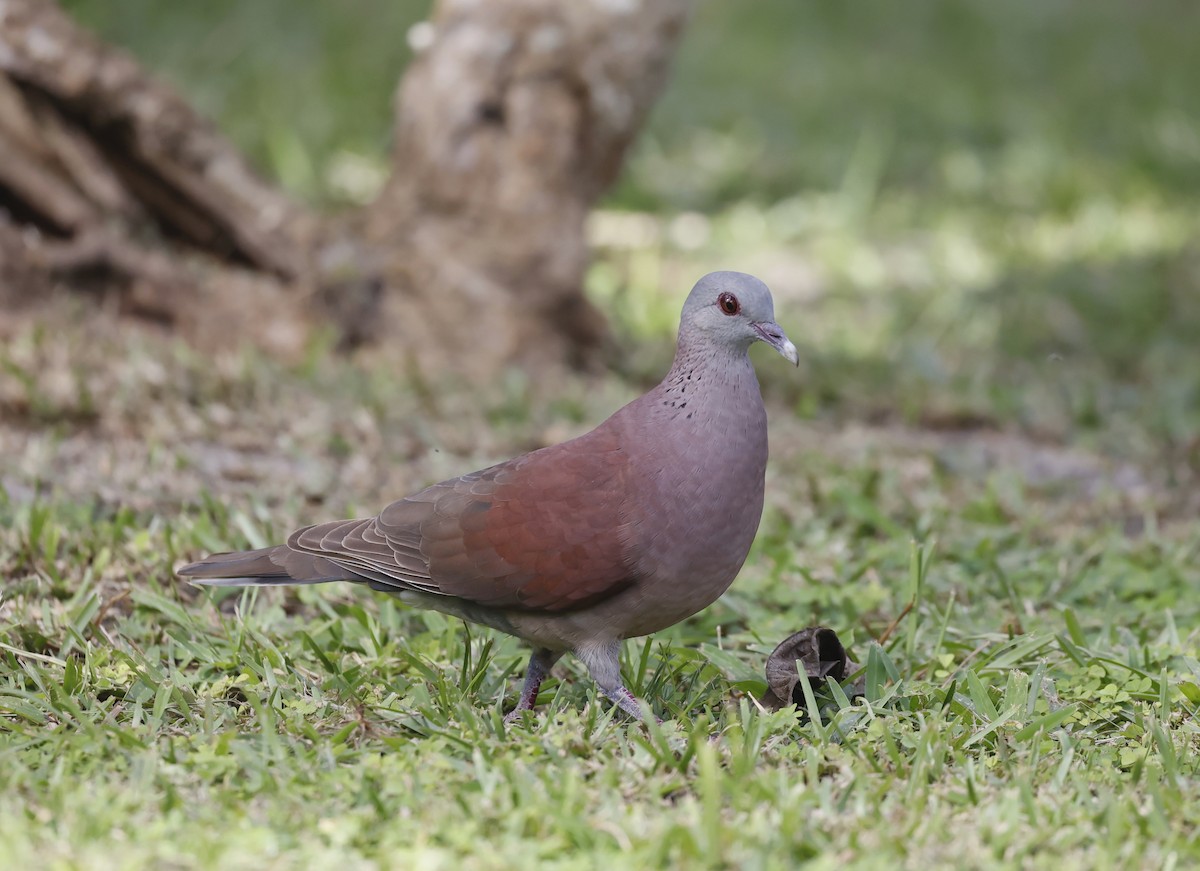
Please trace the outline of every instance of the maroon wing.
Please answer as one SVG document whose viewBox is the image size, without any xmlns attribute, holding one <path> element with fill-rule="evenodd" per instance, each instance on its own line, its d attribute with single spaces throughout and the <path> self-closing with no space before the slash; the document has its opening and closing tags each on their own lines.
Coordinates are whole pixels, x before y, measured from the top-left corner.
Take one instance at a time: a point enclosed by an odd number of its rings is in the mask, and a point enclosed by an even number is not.
<svg viewBox="0 0 1200 871">
<path fill-rule="evenodd" d="M 327 523 L 297 531 L 288 541 L 288 549 L 323 559 L 365 579 L 376 589 L 409 590 L 451 596 L 495 608 L 564 611 L 594 603 L 619 591 L 634 582 L 626 556 L 627 519 L 623 510 L 630 482 L 629 468 L 615 432 L 602 428 L 577 439 L 436 485 L 392 504 L 375 518 Z"/>
</svg>

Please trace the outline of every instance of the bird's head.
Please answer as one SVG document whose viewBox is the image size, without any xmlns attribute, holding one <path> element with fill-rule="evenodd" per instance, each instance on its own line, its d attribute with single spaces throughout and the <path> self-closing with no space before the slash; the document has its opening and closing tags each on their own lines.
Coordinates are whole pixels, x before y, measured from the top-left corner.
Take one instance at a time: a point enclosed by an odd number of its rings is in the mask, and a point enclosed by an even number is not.
<svg viewBox="0 0 1200 871">
<path fill-rule="evenodd" d="M 794 365 L 798 365 L 797 349 L 774 319 L 773 300 L 769 289 L 762 281 L 745 273 L 722 271 L 708 274 L 700 279 L 690 293 L 683 308 L 680 333 L 701 333 L 707 341 L 743 350 L 757 341 L 764 341 Z"/>
</svg>

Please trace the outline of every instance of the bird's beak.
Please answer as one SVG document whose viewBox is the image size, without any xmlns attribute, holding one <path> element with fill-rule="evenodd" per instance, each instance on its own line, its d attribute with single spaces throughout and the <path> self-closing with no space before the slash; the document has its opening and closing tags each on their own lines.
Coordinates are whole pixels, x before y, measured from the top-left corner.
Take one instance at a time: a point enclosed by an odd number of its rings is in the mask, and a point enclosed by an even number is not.
<svg viewBox="0 0 1200 871">
<path fill-rule="evenodd" d="M 788 338 L 781 327 L 773 322 L 753 323 L 754 329 L 762 340 L 773 348 L 795 366 L 798 366 L 798 353 L 796 347 Z"/>
</svg>

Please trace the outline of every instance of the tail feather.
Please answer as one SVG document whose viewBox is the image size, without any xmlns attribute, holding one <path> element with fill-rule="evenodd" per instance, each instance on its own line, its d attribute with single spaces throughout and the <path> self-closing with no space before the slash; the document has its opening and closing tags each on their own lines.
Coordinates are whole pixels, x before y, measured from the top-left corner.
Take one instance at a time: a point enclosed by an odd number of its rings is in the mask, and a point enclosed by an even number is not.
<svg viewBox="0 0 1200 871">
<path fill-rule="evenodd" d="M 256 550 L 213 554 L 200 561 L 183 566 L 177 573 L 190 579 L 193 583 L 210 586 L 250 586 L 312 584 L 332 582 L 351 579 L 347 572 L 324 558 L 296 552 L 284 546 L 275 546 Z"/>
</svg>

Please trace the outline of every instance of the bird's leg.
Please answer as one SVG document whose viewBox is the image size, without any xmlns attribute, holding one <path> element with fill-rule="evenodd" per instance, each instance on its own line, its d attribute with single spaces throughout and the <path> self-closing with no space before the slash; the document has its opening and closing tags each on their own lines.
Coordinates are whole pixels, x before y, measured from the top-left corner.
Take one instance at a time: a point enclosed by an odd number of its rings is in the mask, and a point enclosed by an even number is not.
<svg viewBox="0 0 1200 871">
<path fill-rule="evenodd" d="M 510 723 L 520 718 L 522 712 L 532 709 L 543 681 L 561 654 L 543 648 L 534 650 L 530 657 L 526 672 L 523 688 L 518 701 L 516 707 L 505 716 L 505 721 Z"/>
<path fill-rule="evenodd" d="M 623 711 L 638 720 L 643 720 L 645 717 L 639 701 L 634 694 L 622 685 L 618 686 L 612 690 L 601 687 L 607 697 Z"/>
<path fill-rule="evenodd" d="M 581 660 L 586 664 L 594 680 L 607 697 L 620 709 L 637 720 L 643 720 L 645 715 L 637 697 L 624 686 L 620 674 L 619 654 L 620 641 L 612 641 L 599 646 L 582 648 L 576 651 Z"/>
</svg>

